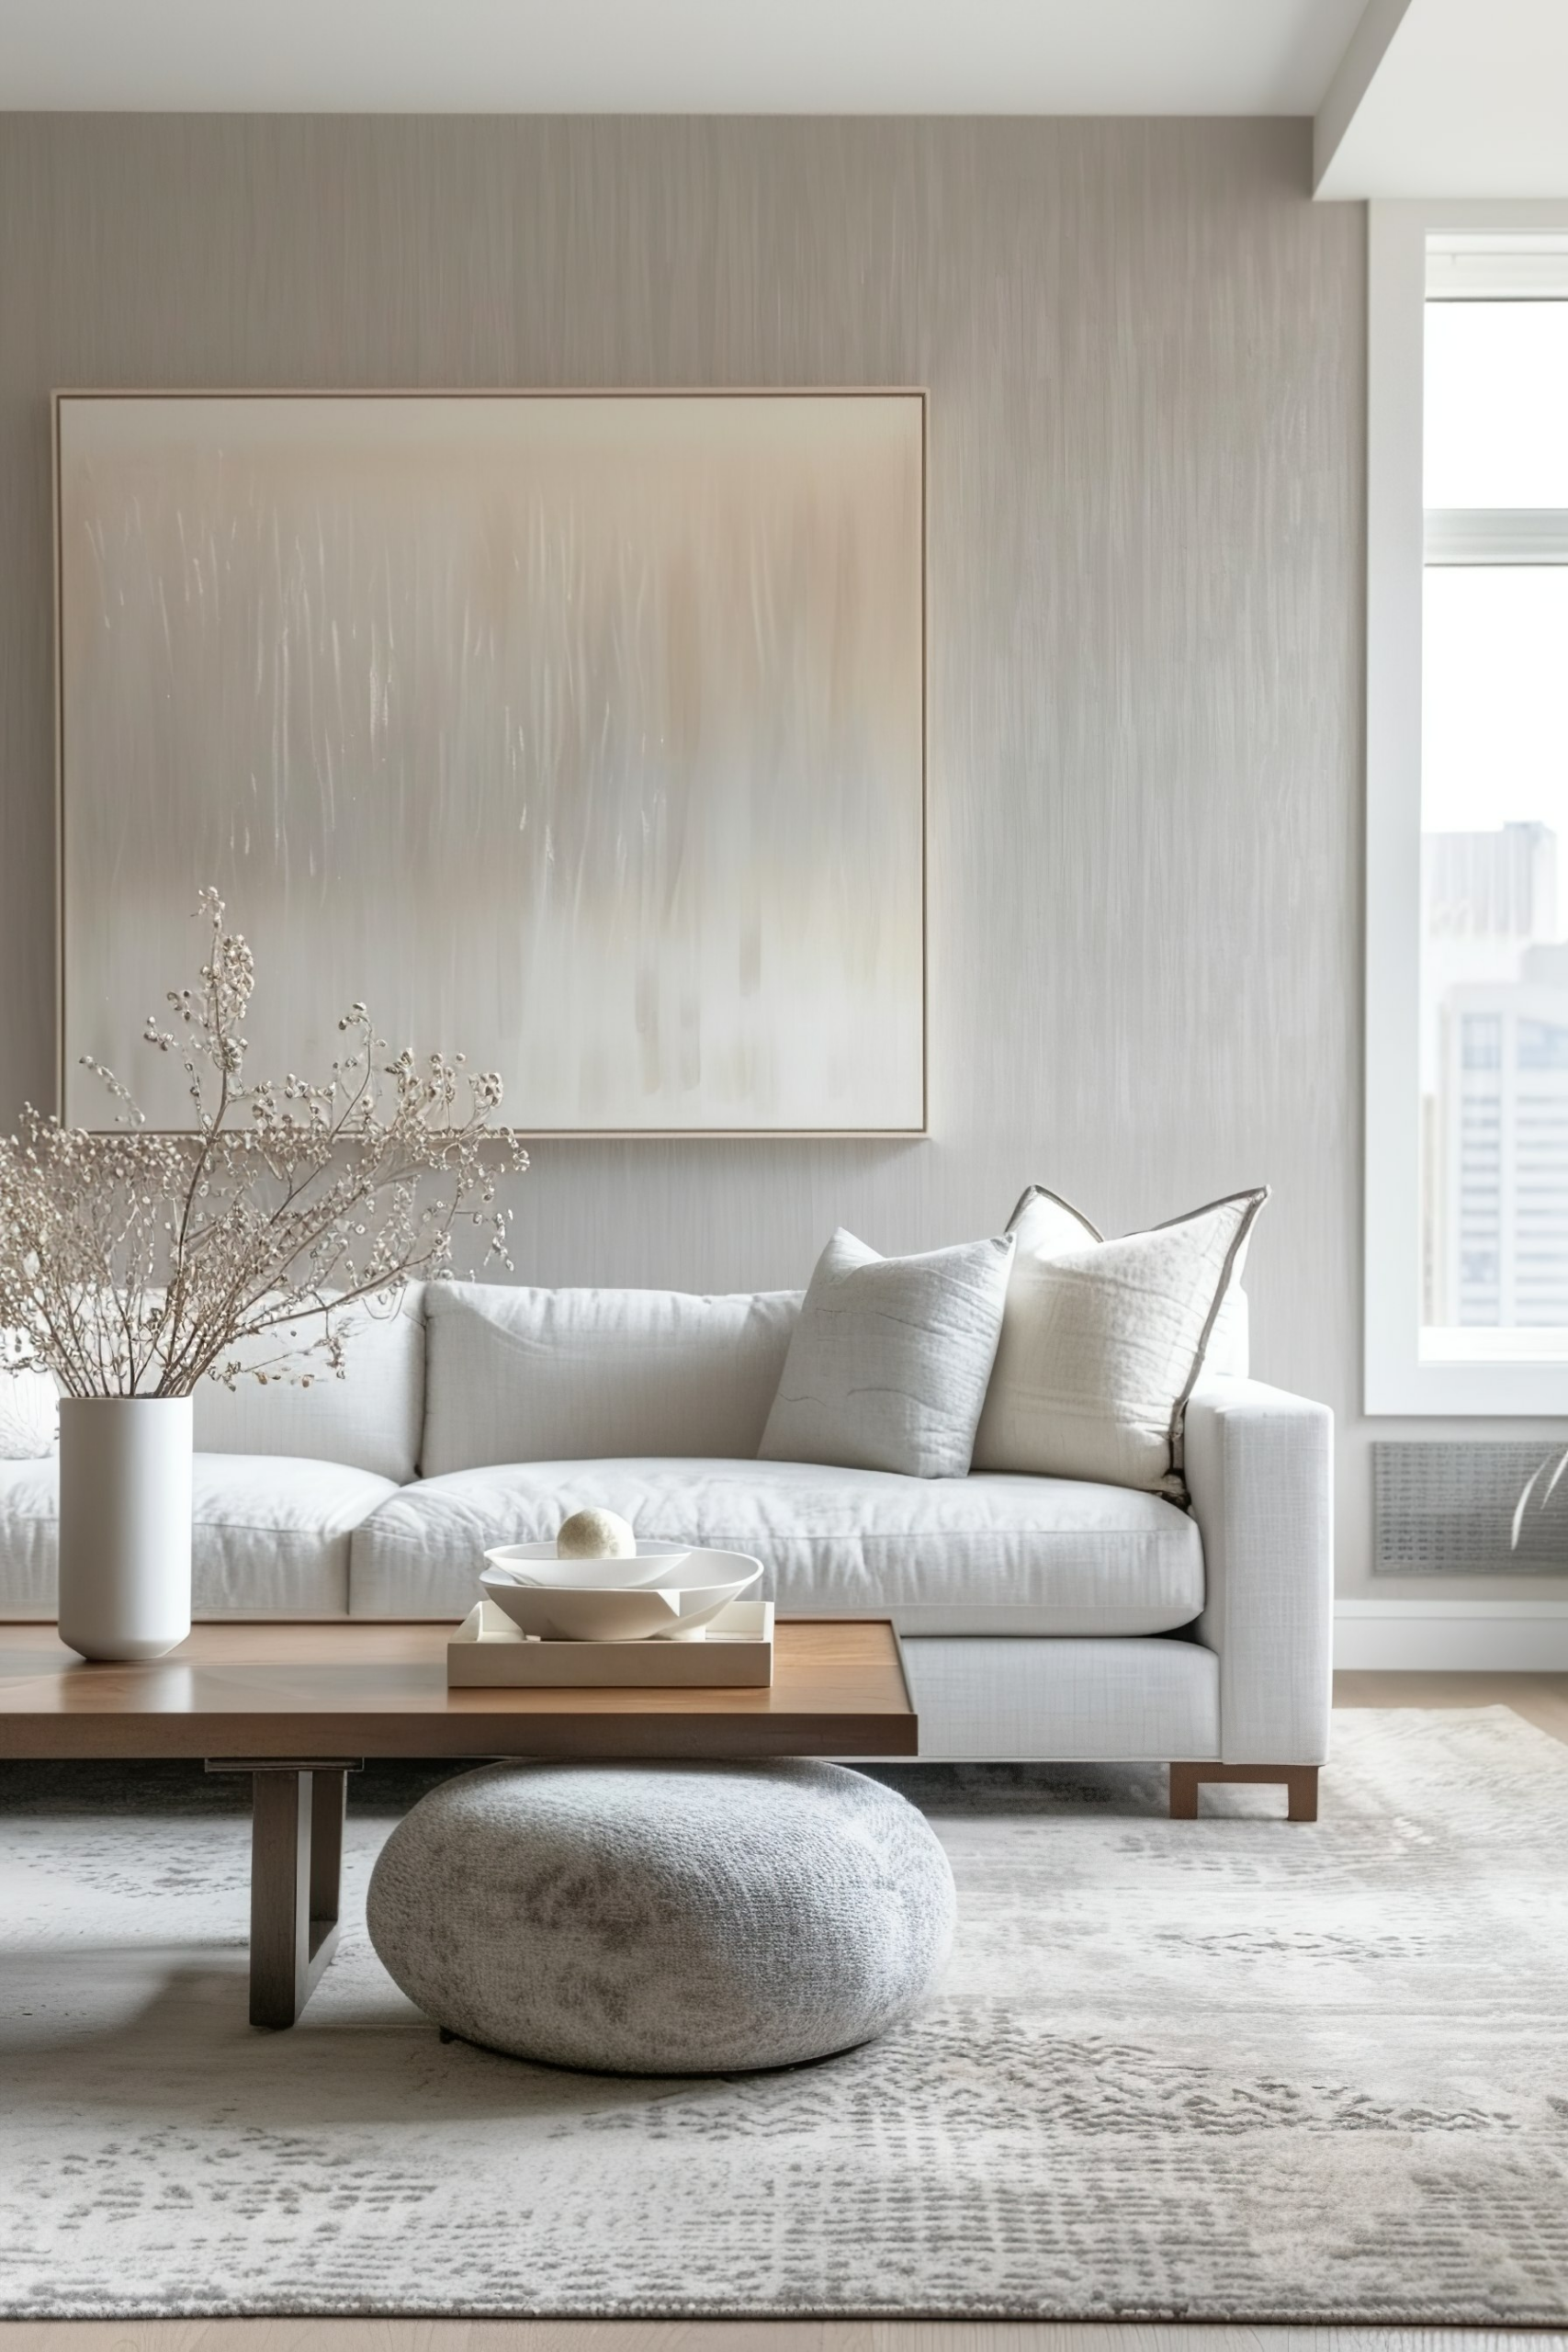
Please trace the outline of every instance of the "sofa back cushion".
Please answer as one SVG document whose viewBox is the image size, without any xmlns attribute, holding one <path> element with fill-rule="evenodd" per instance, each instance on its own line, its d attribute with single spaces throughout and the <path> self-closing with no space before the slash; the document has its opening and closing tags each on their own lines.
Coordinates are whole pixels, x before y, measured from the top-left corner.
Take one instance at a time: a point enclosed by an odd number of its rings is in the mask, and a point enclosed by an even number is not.
<svg viewBox="0 0 1568 2352">
<path fill-rule="evenodd" d="M 543 1289 L 444 1282 L 427 1289 L 427 1383 L 421 1469 L 425 1476 L 500 1464 L 637 1456 L 755 1458 L 798 1314 L 802 1294 L 793 1292 L 707 1296 L 649 1290 Z"/>
<path fill-rule="evenodd" d="M 212 1379 L 199 1383 L 194 1399 L 195 1447 L 199 1453 L 267 1454 L 335 1462 L 403 1483 L 416 1476 L 423 1411 L 424 1362 L 423 1285 L 411 1285 L 391 1316 L 362 1306 L 346 1311 L 340 1325 L 345 1342 L 344 1371 L 340 1379 L 320 1357 L 307 1357 L 299 1368 L 310 1375 L 308 1386 L 285 1378 L 240 1375 L 232 1391 Z M 233 1358 L 244 1365 L 265 1365 L 279 1354 L 278 1338 L 268 1336 L 236 1348 Z M 307 1341 L 319 1327 L 307 1322 L 298 1328 Z"/>
<path fill-rule="evenodd" d="M 37 1368 L 9 1369 L 4 1354 L 5 1335 L 0 1332 L 0 1460 L 36 1460 L 51 1454 L 58 1440 L 59 1396 L 52 1375 Z"/>
</svg>

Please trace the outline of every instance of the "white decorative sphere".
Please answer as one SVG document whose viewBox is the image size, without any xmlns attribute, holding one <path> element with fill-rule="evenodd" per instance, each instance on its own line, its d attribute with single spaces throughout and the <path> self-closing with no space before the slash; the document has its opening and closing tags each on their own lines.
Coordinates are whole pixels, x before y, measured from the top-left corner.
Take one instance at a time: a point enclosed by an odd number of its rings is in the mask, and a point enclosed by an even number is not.
<svg viewBox="0 0 1568 2352">
<path fill-rule="evenodd" d="M 557 1536 L 557 1557 L 562 1559 L 586 1559 L 636 1557 L 637 1547 L 635 1532 L 630 1523 L 616 1512 L 587 1507 L 571 1514 L 561 1526 Z"/>
</svg>

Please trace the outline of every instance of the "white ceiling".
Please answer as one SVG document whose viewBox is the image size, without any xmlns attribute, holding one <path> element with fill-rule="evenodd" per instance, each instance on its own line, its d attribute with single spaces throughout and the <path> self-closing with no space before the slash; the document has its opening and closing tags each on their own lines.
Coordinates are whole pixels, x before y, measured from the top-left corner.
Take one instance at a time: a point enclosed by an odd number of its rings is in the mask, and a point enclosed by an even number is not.
<svg viewBox="0 0 1568 2352">
<path fill-rule="evenodd" d="M 1314 116 L 1316 194 L 1325 198 L 1568 196 L 1568 0 L 0 0 L 0 110 L 846 115 Z"/>
<path fill-rule="evenodd" d="M 1315 144 L 1318 195 L 1347 198 L 1417 197 L 1537 198 L 1568 196 L 1568 0 L 1371 0 L 1365 23 L 1318 118 Z"/>
<path fill-rule="evenodd" d="M 1363 0 L 0 0 L 0 109 L 544 113 L 567 112 L 823 114 L 1310 115 L 1317 108 L 1362 10 Z"/>
</svg>

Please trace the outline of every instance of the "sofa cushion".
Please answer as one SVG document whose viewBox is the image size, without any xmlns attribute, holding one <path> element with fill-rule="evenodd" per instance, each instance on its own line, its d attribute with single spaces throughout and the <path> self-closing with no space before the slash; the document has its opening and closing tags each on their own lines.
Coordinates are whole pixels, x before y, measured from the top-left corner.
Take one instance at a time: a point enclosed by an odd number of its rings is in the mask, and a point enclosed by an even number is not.
<svg viewBox="0 0 1568 2352">
<path fill-rule="evenodd" d="M 1029 1186 L 1014 1208 L 1008 1228 L 1016 1240 L 1015 1271 L 1023 1261 L 1021 1282 L 1027 1281 L 1031 1261 L 1099 1245 L 1106 1238 L 1081 1212 L 1045 1187 L 1036 1184 Z M 1220 1303 L 1202 1353 L 1202 1368 L 1206 1373 L 1245 1379 L 1249 1376 L 1249 1306 L 1242 1283 L 1247 1247 L 1246 1237 L 1235 1258 L 1230 1282 Z"/>
<path fill-rule="evenodd" d="M 197 1453 L 193 1474 L 193 1614 L 198 1618 L 232 1615 L 341 1616 L 347 1611 L 351 1532 L 379 1503 L 398 1491 L 395 1482 L 354 1466 L 295 1458 Z M 56 1600 L 58 1462 L 0 1462 L 0 1616 L 52 1618 Z"/>
<path fill-rule="evenodd" d="M 1203 1358 L 1202 1376 L 1217 1375 L 1247 1380 L 1250 1371 L 1250 1323 L 1248 1297 L 1239 1280 L 1235 1278 L 1221 1303 Z"/>
<path fill-rule="evenodd" d="M 427 1393 L 422 1466 L 426 1477 L 501 1462 L 664 1455 L 755 1458 L 801 1305 L 798 1292 L 706 1296 L 653 1290 L 541 1289 L 452 1283 L 427 1287 Z"/>
<path fill-rule="evenodd" d="M 457 1618 L 475 1602 L 484 1548 L 505 1542 L 548 1539 L 570 1510 L 593 1502 L 623 1513 L 643 1536 L 738 1549 L 763 1561 L 769 1593 L 788 1611 L 844 1614 L 884 1610 L 908 1634 L 1145 1634 L 1188 1623 L 1203 1606 L 1203 1559 L 1196 1523 L 1162 1498 L 1121 1487 L 1003 1476 L 940 1480 L 797 1464 L 647 1458 L 521 1464 L 441 1476 L 389 1496 L 355 1534 L 350 1609 L 355 1616 Z"/>
<path fill-rule="evenodd" d="M 758 1453 L 766 1459 L 864 1468 L 923 1477 L 963 1476 L 969 1471 L 975 1433 L 996 1352 L 1014 1245 L 1010 1235 L 899 1258 L 886 1259 L 841 1227 L 832 1235 L 812 1274 Z"/>
<path fill-rule="evenodd" d="M 58 1458 L 0 1458 L 0 1615 L 15 1618 L 52 1618 L 55 1614 L 58 1489 Z"/>
<path fill-rule="evenodd" d="M 346 1345 L 341 1378 L 319 1357 L 306 1359 L 300 1368 L 310 1374 L 309 1384 L 241 1372 L 232 1389 L 210 1378 L 198 1382 L 194 1396 L 195 1443 L 202 1453 L 296 1457 L 354 1466 L 400 1483 L 416 1476 L 423 1412 L 423 1285 L 412 1284 L 391 1314 L 359 1304 L 344 1312 L 339 1326 Z M 267 1335 L 234 1348 L 232 1359 L 244 1366 L 267 1364 L 278 1355 L 287 1335 Z M 318 1327 L 306 1321 L 297 1328 L 308 1341 Z"/>
<path fill-rule="evenodd" d="M 0 1352 L 0 1461 L 36 1460 L 51 1453 L 58 1441 L 59 1398 L 55 1380 L 46 1372 L 35 1368 L 9 1369 Z M 0 1351 L 4 1349 L 4 1335 L 0 1333 Z"/>
<path fill-rule="evenodd" d="M 1144 1233 L 1104 1241 L 1070 1238 L 1084 1220 L 1038 1186 L 1023 1197 L 1009 1228 L 1017 1240 L 996 1363 L 974 1445 L 977 1469 L 1105 1481 L 1145 1488 L 1183 1503 L 1182 1417 L 1224 1296 L 1239 1269 L 1252 1226 L 1269 1194 L 1266 1187 L 1229 1197 Z"/>
</svg>

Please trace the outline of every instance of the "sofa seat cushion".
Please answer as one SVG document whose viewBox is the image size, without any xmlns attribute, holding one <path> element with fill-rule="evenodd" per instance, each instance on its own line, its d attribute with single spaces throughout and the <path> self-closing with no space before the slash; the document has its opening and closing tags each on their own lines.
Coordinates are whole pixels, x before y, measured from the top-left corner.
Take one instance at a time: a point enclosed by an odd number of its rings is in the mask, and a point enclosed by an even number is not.
<svg viewBox="0 0 1568 2352">
<path fill-rule="evenodd" d="M 452 1473 L 398 1490 L 366 1521 L 354 1536 L 350 1610 L 355 1616 L 457 1618 L 474 1604 L 484 1549 L 502 1543 L 547 1540 L 570 1511 L 592 1502 L 623 1513 L 643 1536 L 742 1551 L 763 1561 L 769 1591 L 783 1611 L 825 1614 L 889 1612 L 901 1631 L 915 1634 L 1151 1634 L 1189 1623 L 1203 1606 L 1203 1559 L 1196 1523 L 1168 1502 L 1146 1493 L 1085 1483 L 1000 1475 L 940 1480 L 795 1463 L 655 1458 L 525 1464 Z"/>
<path fill-rule="evenodd" d="M 58 1489 L 58 1460 L 53 1456 L 27 1459 L 0 1459 L 0 1614 L 14 1619 L 52 1618 L 55 1614 Z"/>
<path fill-rule="evenodd" d="M 393 1481 L 354 1466 L 292 1457 L 197 1453 L 193 1467 L 193 1614 L 197 1616 L 343 1616 L 348 1609 L 350 1541 L 354 1529 L 398 1487 Z M 58 1463 L 50 1461 L 0 1462 L 0 1616 L 53 1618 L 56 1606 Z"/>
</svg>

